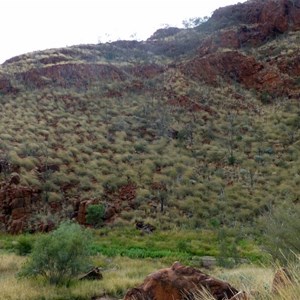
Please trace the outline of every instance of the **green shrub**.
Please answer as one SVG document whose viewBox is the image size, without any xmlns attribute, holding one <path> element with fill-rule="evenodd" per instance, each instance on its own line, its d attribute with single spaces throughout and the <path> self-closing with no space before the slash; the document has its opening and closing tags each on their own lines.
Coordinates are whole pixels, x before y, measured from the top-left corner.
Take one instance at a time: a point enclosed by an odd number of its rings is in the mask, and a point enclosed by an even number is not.
<svg viewBox="0 0 300 300">
<path fill-rule="evenodd" d="M 32 249 L 32 241 L 26 236 L 22 236 L 18 241 L 15 247 L 15 249 L 18 255 L 25 256 L 31 253 Z"/>
<path fill-rule="evenodd" d="M 225 228 L 219 228 L 218 231 L 219 252 L 218 261 L 218 265 L 225 268 L 232 268 L 236 266 L 239 262 L 240 260 L 240 256 L 238 248 L 238 242 L 240 238 L 238 233 L 234 233 L 234 237 L 230 235 L 227 231 L 229 230 Z"/>
<path fill-rule="evenodd" d="M 22 277 L 36 277 L 40 276 L 47 280 L 50 284 L 61 285 L 69 285 L 70 281 L 76 277 L 81 272 L 87 270 L 90 265 L 88 247 L 90 240 L 90 236 L 87 231 L 81 228 L 80 225 L 73 223 L 67 222 L 61 224 L 58 229 L 46 235 L 41 236 L 36 242 L 33 248 L 31 256 L 19 274 Z"/>
<path fill-rule="evenodd" d="M 87 213 L 86 217 L 87 223 L 94 226 L 95 227 L 100 227 L 103 223 L 103 218 L 105 213 L 105 209 L 104 205 L 100 204 L 96 204 L 94 205 L 89 205 L 87 209 Z"/>
</svg>

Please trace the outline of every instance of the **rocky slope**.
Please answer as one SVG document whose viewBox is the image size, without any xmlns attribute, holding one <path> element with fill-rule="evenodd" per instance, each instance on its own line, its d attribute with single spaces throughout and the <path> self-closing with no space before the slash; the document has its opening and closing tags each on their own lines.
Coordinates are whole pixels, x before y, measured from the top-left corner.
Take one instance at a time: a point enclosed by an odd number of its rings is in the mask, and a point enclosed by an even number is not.
<svg viewBox="0 0 300 300">
<path fill-rule="evenodd" d="M 207 123 L 210 118 L 219 119 L 218 109 L 213 103 L 218 96 L 218 89 L 226 87 L 221 97 L 232 99 L 223 105 L 228 108 L 238 107 L 251 113 L 257 112 L 257 102 L 250 100 L 246 93 L 254 93 L 263 104 L 274 103 L 279 99 L 297 100 L 300 96 L 300 0 L 270 0 L 266 1 L 248 1 L 216 10 L 210 19 L 196 28 L 182 29 L 171 28 L 159 30 L 146 41 L 119 41 L 111 43 L 94 45 L 82 45 L 59 49 L 53 49 L 31 53 L 9 59 L 0 68 L 0 88 L 2 111 L 7 103 L 26 95 L 37 98 L 37 103 L 52 103 L 65 108 L 65 117 L 69 113 L 75 113 L 78 105 L 82 114 L 91 114 L 88 102 L 92 96 L 121 102 L 130 97 L 147 97 L 167 105 L 169 111 L 183 109 L 185 116 L 191 114 L 195 120 L 195 112 L 201 113 L 201 122 Z M 8 181 L 12 172 L 24 174 L 26 168 L 11 159 L 11 153 L 16 147 L 16 141 L 3 135 L 0 139 L 2 146 L 0 150 L 0 174 L 3 180 L 0 195 L 0 216 L 2 229 L 14 233 L 26 230 L 49 230 L 53 224 L 44 216 L 56 214 L 58 219 L 75 217 L 81 223 L 86 223 L 85 215 L 87 206 L 94 203 L 107 203 L 105 221 L 113 221 L 123 210 L 128 211 L 138 208 L 136 190 L 141 188 L 141 184 L 129 179 L 113 191 L 96 178 L 91 179 L 105 187 L 101 197 L 81 197 L 79 188 L 74 192 L 77 180 L 59 185 L 59 190 L 62 195 L 59 202 L 45 202 L 41 200 L 44 192 L 42 188 L 43 174 L 67 171 L 66 175 L 75 172 L 70 166 L 73 158 L 62 163 L 63 158 L 56 159 L 51 165 L 39 158 L 34 161 L 35 168 L 28 167 L 27 171 L 41 183 L 24 182 L 12 185 Z M 177 140 L 180 132 L 174 125 L 166 129 L 158 126 L 163 122 L 161 117 L 154 132 L 151 128 L 157 120 L 139 127 L 136 132 L 146 141 L 154 142 L 160 130 L 168 139 Z M 159 202 L 163 212 L 163 203 L 162 196 L 168 189 L 163 185 L 157 188 L 157 181 L 153 177 L 143 190 L 148 189 L 154 195 L 149 205 L 156 207 L 155 201 Z M 51 118 L 51 111 L 40 108 L 37 119 L 38 124 L 45 122 L 54 130 L 59 126 L 60 118 Z M 83 137 L 78 133 L 79 144 L 86 140 L 101 143 L 89 131 L 89 137 Z M 165 166 L 155 166 L 152 171 L 158 176 Z M 83 126 L 78 123 L 72 130 L 80 133 Z M 49 141 L 49 134 L 44 131 L 41 135 L 45 141 Z M 114 140 L 114 133 L 108 130 L 107 139 Z M 36 222 L 32 216 L 40 214 L 45 215 Z M 122 117 L 133 118 L 132 112 L 124 113 Z M 193 145 L 193 134 L 189 134 L 189 146 Z M 56 151 L 67 146 L 60 145 L 52 148 Z M 203 135 L 201 143 L 210 144 Z M 142 108 L 146 111 L 149 104 L 144 103 Z M 192 121 L 183 126 L 191 128 Z M 133 138 L 129 136 L 127 142 L 133 142 Z M 60 91 L 52 96 L 50 91 Z M 109 120 L 105 120 L 101 124 L 108 124 Z M 49 192 L 58 193 L 54 188 Z M 3 122 L 2 131 L 7 126 Z M 226 178 L 227 185 L 232 181 Z M 101 149 L 103 154 L 109 150 Z M 74 163 L 79 160 L 75 156 Z M 136 149 L 136 153 L 142 150 Z"/>
</svg>

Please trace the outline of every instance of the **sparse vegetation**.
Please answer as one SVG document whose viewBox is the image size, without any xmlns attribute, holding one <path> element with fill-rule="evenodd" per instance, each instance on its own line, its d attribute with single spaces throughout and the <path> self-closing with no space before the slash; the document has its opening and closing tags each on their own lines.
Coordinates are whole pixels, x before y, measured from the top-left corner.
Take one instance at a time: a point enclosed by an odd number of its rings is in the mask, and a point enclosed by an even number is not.
<svg viewBox="0 0 300 300">
<path fill-rule="evenodd" d="M 274 29 L 267 37 L 256 33 L 262 27 L 242 24 L 238 8 L 225 19 L 192 18 L 184 22 L 186 29 L 168 28 L 159 30 L 145 42 L 123 41 L 94 45 L 82 45 L 27 54 L 1 65 L 0 72 L 9 78 L 13 90 L 0 93 L 0 168 L 1 198 L 10 199 L 12 192 L 17 194 L 9 204 L 1 200 L 0 230 L 4 232 L 13 227 L 15 233 L 24 231 L 23 236 L 0 235 L 0 300 L 14 299 L 33 300 L 79 300 L 95 298 L 104 293 L 121 298 L 128 288 L 140 283 L 147 274 L 160 267 L 166 266 L 177 260 L 200 268 L 201 257 L 209 255 L 215 258 L 219 266 L 211 273 L 254 295 L 255 299 L 299 299 L 299 201 L 300 168 L 299 44 L 300 30 L 280 33 Z M 296 283 L 276 295 L 270 294 L 274 269 L 272 261 L 289 267 Z M 100 283 L 78 282 L 76 277 L 90 265 L 89 254 L 92 264 L 103 268 L 104 280 Z M 37 234 L 36 231 L 50 231 L 68 218 L 93 227 L 94 241 L 90 241 L 86 230 L 74 223 L 64 224 L 49 234 Z M 241 71 L 247 78 L 242 80 L 238 62 L 229 68 L 230 60 L 241 55 L 252 67 Z M 134 228 L 136 220 L 143 220 L 157 228 L 151 233 Z M 211 74 L 203 74 L 209 55 L 212 50 Z M 253 88 L 249 84 L 253 70 L 259 73 Z M 282 80 L 282 88 L 276 86 L 276 80 Z M 25 193 L 18 191 L 19 186 L 25 189 Z M 32 208 L 32 213 L 28 212 L 26 204 Z M 1 193 L 7 188 L 11 194 Z M 242 44 L 243 34 L 248 38 Z M 17 273 L 24 276 L 16 280 Z M 285 84 L 292 89 L 287 92 Z"/>
<path fill-rule="evenodd" d="M 299 220 L 300 210 L 300 206 L 296 204 L 288 204 L 290 205 L 285 205 L 271 209 L 269 213 L 262 219 L 262 230 L 265 235 L 265 248 L 272 256 L 274 260 L 278 262 L 282 265 L 288 265 L 294 260 L 299 260 L 300 250 L 300 238 L 298 234 L 300 230 L 300 224 Z"/>
<path fill-rule="evenodd" d="M 50 233 L 39 238 L 34 245 L 31 255 L 19 274 L 22 277 L 32 277 L 36 278 L 41 277 L 46 280 L 51 284 L 58 285 L 69 285 L 71 281 L 82 272 L 87 271 L 90 266 L 88 249 L 89 235 L 87 231 L 80 228 L 80 225 L 73 223 L 62 223 L 57 229 Z"/>
</svg>

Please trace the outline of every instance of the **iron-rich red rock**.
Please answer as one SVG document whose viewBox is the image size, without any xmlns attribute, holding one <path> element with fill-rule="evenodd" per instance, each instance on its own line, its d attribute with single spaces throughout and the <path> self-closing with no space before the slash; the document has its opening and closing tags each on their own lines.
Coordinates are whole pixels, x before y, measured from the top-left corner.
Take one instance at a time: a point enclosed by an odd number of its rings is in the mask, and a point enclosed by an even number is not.
<svg viewBox="0 0 300 300">
<path fill-rule="evenodd" d="M 139 287 L 129 290 L 123 300 L 141 300 L 145 299 L 154 300 L 180 300 L 187 299 L 184 297 L 189 297 L 189 299 L 195 299 L 196 295 L 206 290 L 208 292 L 217 300 L 231 299 L 236 295 L 237 295 L 235 299 L 247 299 L 247 295 L 245 293 L 241 293 L 227 282 L 217 279 L 206 274 L 195 268 L 184 266 L 177 262 L 170 267 L 171 268 L 162 269 L 147 276 L 144 281 Z"/>
</svg>

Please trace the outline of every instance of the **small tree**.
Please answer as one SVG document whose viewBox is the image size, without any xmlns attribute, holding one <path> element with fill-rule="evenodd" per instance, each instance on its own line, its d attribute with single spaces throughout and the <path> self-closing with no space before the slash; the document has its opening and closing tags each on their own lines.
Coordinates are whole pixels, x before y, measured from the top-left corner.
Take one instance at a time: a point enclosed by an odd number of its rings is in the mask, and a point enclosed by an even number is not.
<svg viewBox="0 0 300 300">
<path fill-rule="evenodd" d="M 193 28 L 198 26 L 208 21 L 209 17 L 207 16 L 203 17 L 204 18 L 200 17 L 196 17 L 187 19 L 182 21 L 183 26 L 186 28 Z"/>
<path fill-rule="evenodd" d="M 79 273 L 87 270 L 90 265 L 88 246 L 90 239 L 90 234 L 79 225 L 71 222 L 61 223 L 58 229 L 50 233 L 39 238 L 35 244 L 31 256 L 21 271 L 19 275 L 25 277 L 34 277 L 43 276 L 50 284 L 61 285 L 68 285 Z"/>
<path fill-rule="evenodd" d="M 97 204 L 93 205 L 89 205 L 87 209 L 87 213 L 86 217 L 87 223 L 94 226 L 94 227 L 98 227 L 102 226 L 105 213 L 105 209 L 104 205 L 100 204 Z"/>
</svg>

